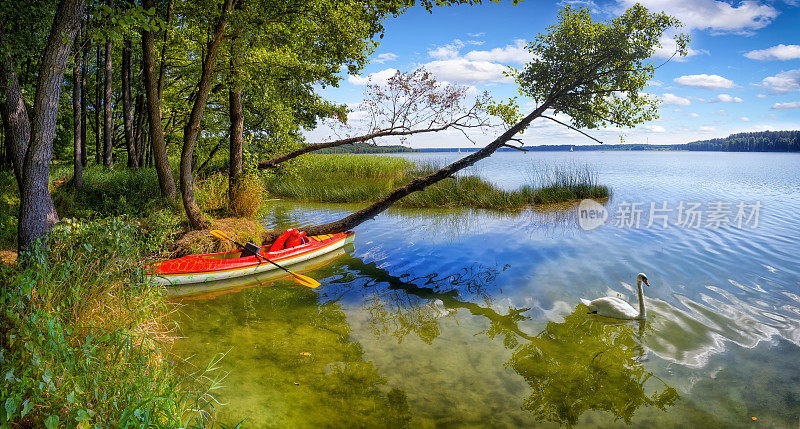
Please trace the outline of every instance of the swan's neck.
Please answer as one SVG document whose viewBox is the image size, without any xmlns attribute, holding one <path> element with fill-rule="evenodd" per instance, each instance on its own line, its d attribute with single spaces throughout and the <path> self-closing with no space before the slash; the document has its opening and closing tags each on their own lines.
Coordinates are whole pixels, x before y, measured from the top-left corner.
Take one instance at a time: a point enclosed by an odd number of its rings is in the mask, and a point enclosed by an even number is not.
<svg viewBox="0 0 800 429">
<path fill-rule="evenodd" d="M 642 281 L 641 279 L 637 279 L 638 300 L 639 304 L 639 313 L 638 318 L 642 319 L 645 318 L 646 313 L 643 295 Z"/>
</svg>

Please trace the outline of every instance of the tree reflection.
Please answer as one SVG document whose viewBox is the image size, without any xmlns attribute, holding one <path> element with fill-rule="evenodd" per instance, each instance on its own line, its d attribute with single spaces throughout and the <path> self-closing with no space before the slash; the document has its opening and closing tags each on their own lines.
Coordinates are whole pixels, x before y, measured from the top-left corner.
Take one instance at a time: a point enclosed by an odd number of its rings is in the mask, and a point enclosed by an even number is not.
<svg viewBox="0 0 800 429">
<path fill-rule="evenodd" d="M 532 390 L 523 407 L 534 414 L 539 420 L 556 422 L 568 426 L 575 425 L 581 415 L 590 410 L 606 411 L 630 425 L 634 412 L 643 405 L 656 407 L 663 410 L 672 405 L 680 398 L 675 389 L 659 381 L 663 388 L 647 395 L 645 385 L 653 376 L 653 372 L 647 372 L 642 363 L 644 351 L 640 341 L 644 323 L 637 329 L 628 322 L 605 322 L 586 314 L 586 308 L 580 304 L 562 323 L 549 322 L 541 333 L 516 349 L 507 365 L 525 378 Z"/>
<path fill-rule="evenodd" d="M 465 309 L 473 315 L 485 317 L 490 326 L 482 332 L 490 338 L 502 337 L 503 345 L 514 353 L 506 365 L 525 379 L 532 392 L 522 406 L 540 421 L 549 421 L 568 426 L 576 425 L 580 417 L 588 411 L 604 411 L 629 424 L 637 410 L 643 406 L 655 407 L 663 411 L 680 399 L 677 391 L 646 370 L 643 364 L 646 351 L 642 343 L 646 328 L 645 322 L 637 324 L 626 321 L 615 321 L 588 315 L 586 307 L 580 305 L 561 322 L 548 322 L 544 330 L 534 337 L 520 329 L 520 323 L 530 319 L 525 314 L 527 308 L 509 308 L 507 314 L 500 314 L 489 305 L 482 305 L 463 298 L 463 293 L 489 299 L 485 292 L 500 272 L 495 268 L 476 265 L 460 270 L 458 275 L 440 278 L 434 274 L 421 277 L 395 276 L 373 264 L 366 264 L 356 258 L 348 258 L 344 261 L 350 282 L 362 279 L 371 286 L 387 282 L 388 288 L 373 292 L 367 304 L 374 323 L 380 326 L 381 331 L 394 335 L 399 341 L 410 332 L 415 332 L 428 344 L 440 334 L 439 318 L 431 316 L 431 302 L 446 310 Z"/>
</svg>

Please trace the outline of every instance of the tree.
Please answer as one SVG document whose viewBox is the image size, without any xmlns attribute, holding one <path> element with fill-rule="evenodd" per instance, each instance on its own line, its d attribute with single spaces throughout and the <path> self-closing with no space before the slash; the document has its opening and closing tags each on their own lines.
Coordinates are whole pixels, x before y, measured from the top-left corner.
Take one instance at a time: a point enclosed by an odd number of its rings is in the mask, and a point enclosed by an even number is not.
<svg viewBox="0 0 800 429">
<path fill-rule="evenodd" d="M 661 46 L 659 39 L 667 28 L 680 26 L 679 20 L 662 13 L 651 13 L 644 7 L 637 4 L 618 17 L 606 22 L 595 22 L 586 8 L 574 9 L 568 5 L 560 12 L 558 21 L 526 46 L 534 59 L 521 70 L 512 72 L 522 93 L 532 98 L 539 106 L 485 147 L 427 176 L 415 179 L 371 205 L 342 219 L 305 229 L 309 235 L 327 234 L 349 230 L 380 213 L 397 201 L 409 194 L 421 190 L 489 156 L 528 127 L 534 119 L 544 118 L 563 123 L 544 113 L 564 113 L 571 117 L 573 125 L 564 124 L 574 129 L 603 127 L 608 124 L 630 127 L 656 117 L 657 98 L 640 93 L 648 80 L 652 78 L 655 67 L 649 60 L 656 47 Z M 677 55 L 685 55 L 689 36 L 681 34 L 676 37 Z M 267 242 L 272 240 L 281 232 L 271 232 L 264 237 Z"/>
<path fill-rule="evenodd" d="M 154 163 L 158 177 L 161 195 L 171 199 L 177 199 L 177 191 L 167 155 L 161 116 L 161 95 L 155 71 L 156 56 L 153 29 L 148 27 L 141 31 L 143 57 L 142 61 L 147 108 L 146 113 L 149 126 L 150 139 Z M 154 11 L 154 0 L 142 0 L 142 7 L 148 11 Z"/>
<path fill-rule="evenodd" d="M 489 96 L 485 93 L 477 97 L 470 106 L 467 87 L 438 82 L 432 74 L 422 68 L 411 72 L 405 73 L 398 71 L 384 83 L 369 83 L 365 90 L 365 100 L 359 105 L 359 110 L 366 115 L 366 126 L 344 124 L 346 132 L 351 134 L 336 140 L 306 145 L 288 153 L 259 163 L 258 167 L 262 169 L 275 168 L 280 164 L 296 157 L 316 150 L 350 144 L 371 141 L 384 137 L 396 136 L 404 139 L 415 134 L 438 132 L 451 129 L 460 131 L 466 138 L 472 140 L 468 131 L 490 127 L 488 110 Z M 352 135 L 355 130 L 361 131 L 356 135 Z"/>
<path fill-rule="evenodd" d="M 18 227 L 18 244 L 21 250 L 29 250 L 36 239 L 45 235 L 57 219 L 48 187 L 58 107 L 67 61 L 77 32 L 82 20 L 85 7 L 85 0 L 61 0 L 58 4 L 40 61 L 33 106 L 33 116 L 29 117 L 22 98 L 13 59 L 3 37 L 6 15 L 0 15 L 0 48 L 6 53 L 2 63 L 2 81 L 0 89 L 4 98 L 4 122 L 7 113 L 11 113 L 10 118 L 15 138 L 12 143 L 15 163 L 23 167 L 19 169 L 20 195 L 20 213 Z"/>
<path fill-rule="evenodd" d="M 72 103 L 73 113 L 73 133 L 74 149 L 73 172 L 73 185 L 76 190 L 82 188 L 83 158 L 83 143 L 82 138 L 86 138 L 82 123 L 83 113 L 81 107 L 82 92 L 81 77 L 81 61 L 82 51 L 80 47 L 81 36 L 77 36 L 75 43 L 73 73 Z"/>
</svg>

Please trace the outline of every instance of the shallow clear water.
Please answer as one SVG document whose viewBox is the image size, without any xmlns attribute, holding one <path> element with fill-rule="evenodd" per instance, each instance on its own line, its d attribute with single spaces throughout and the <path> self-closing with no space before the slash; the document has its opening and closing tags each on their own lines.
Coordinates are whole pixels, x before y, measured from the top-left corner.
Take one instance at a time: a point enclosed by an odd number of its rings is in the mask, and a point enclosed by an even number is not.
<svg viewBox="0 0 800 429">
<path fill-rule="evenodd" d="M 800 156 L 792 154 L 689 153 L 685 152 L 586 152 L 577 153 L 498 153 L 470 170 L 508 189 L 527 183 L 539 167 L 567 164 L 590 165 L 614 195 L 605 205 L 609 219 L 596 229 L 584 230 L 575 207 L 553 212 L 494 213 L 485 211 L 392 209 L 357 228 L 355 244 L 344 253 L 305 269 L 324 284 L 316 290 L 304 289 L 285 279 L 184 300 L 179 316 L 185 337 L 175 345 L 180 354 L 192 354 L 196 363 L 206 362 L 215 352 L 228 352 L 221 366 L 230 373 L 217 398 L 228 405 L 218 408 L 223 421 L 245 420 L 245 427 L 376 426 L 472 426 L 509 427 L 534 425 L 743 427 L 758 423 L 773 427 L 800 426 L 800 218 Z M 621 322 L 589 315 L 579 299 L 618 295 L 635 305 L 635 275 L 645 271 L 653 287 L 646 288 L 647 322 Z M 275 203 L 265 221 L 271 227 L 303 226 L 338 218 L 358 206 Z M 679 203 L 700 203 L 701 220 L 698 228 L 676 225 Z M 671 208 L 665 229 L 660 219 L 648 228 L 651 205 Z M 621 221 L 633 203 L 642 203 L 639 227 Z M 459 154 L 403 154 L 408 158 L 448 162 Z M 759 203 L 757 223 L 746 209 L 740 227 L 736 218 L 740 202 L 745 209 Z M 727 215 L 730 224 L 708 225 L 718 201 L 717 216 Z"/>
</svg>

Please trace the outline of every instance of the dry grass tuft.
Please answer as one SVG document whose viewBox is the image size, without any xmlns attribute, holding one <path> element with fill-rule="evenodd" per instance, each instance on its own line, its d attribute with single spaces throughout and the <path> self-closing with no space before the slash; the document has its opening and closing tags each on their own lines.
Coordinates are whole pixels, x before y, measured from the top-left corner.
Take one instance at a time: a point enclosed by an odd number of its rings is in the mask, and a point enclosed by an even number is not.
<svg viewBox="0 0 800 429">
<path fill-rule="evenodd" d="M 230 199 L 230 210 L 233 215 L 237 217 L 248 218 L 252 218 L 257 215 L 263 203 L 263 196 L 266 191 L 258 179 L 254 177 L 243 177 L 231 192 Z"/>
<path fill-rule="evenodd" d="M 196 231 L 190 231 L 184 234 L 175 241 L 175 248 L 173 252 L 173 257 L 178 257 L 191 254 L 219 252 L 228 251 L 236 249 L 236 245 L 227 240 L 222 240 L 210 234 L 209 230 L 198 230 Z M 243 244 L 249 240 L 260 245 L 262 234 L 265 228 L 258 221 L 248 218 L 225 218 L 212 221 L 212 229 L 218 229 L 224 232 L 235 240 Z"/>
</svg>

